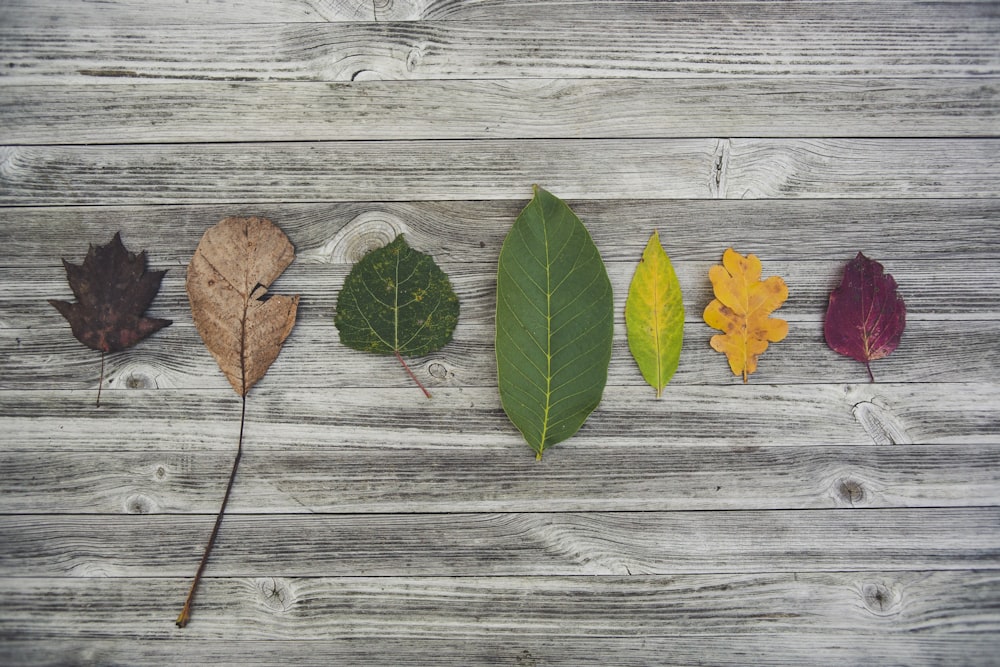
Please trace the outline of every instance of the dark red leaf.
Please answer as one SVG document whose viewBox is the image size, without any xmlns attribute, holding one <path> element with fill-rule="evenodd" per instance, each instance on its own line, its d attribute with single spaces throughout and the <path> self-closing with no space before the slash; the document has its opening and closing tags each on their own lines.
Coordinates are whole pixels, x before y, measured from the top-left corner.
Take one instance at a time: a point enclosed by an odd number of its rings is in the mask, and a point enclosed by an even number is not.
<svg viewBox="0 0 1000 667">
<path fill-rule="evenodd" d="M 897 347 L 905 327 L 906 308 L 897 291 L 897 284 L 892 276 L 884 272 L 884 267 L 878 262 L 870 259 L 860 253 L 846 265 L 840 286 L 831 293 L 824 328 L 826 341 L 833 350 L 865 364 L 871 380 L 874 381 L 869 362 L 888 356 Z"/>
<path fill-rule="evenodd" d="M 91 245 L 82 265 L 78 266 L 63 260 L 69 284 L 78 301 L 77 303 L 54 300 L 49 301 L 69 322 L 75 337 L 90 348 L 104 352 L 120 351 L 132 346 L 149 335 L 170 324 L 170 320 L 143 317 L 143 314 L 157 293 L 165 271 L 146 271 L 146 256 L 144 251 L 137 255 L 127 252 L 117 232 L 109 244 L 102 246 Z"/>
</svg>

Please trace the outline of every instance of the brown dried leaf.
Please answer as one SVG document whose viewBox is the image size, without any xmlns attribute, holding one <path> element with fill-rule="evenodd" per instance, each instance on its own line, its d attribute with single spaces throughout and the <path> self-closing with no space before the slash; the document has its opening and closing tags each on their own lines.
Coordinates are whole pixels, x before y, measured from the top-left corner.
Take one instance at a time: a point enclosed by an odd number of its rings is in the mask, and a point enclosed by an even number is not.
<svg viewBox="0 0 1000 667">
<path fill-rule="evenodd" d="M 157 293 L 165 271 L 146 271 L 146 251 L 136 254 L 128 252 L 122 243 L 119 232 L 107 245 L 90 246 L 82 265 L 75 265 L 63 259 L 69 285 L 77 299 L 77 303 L 55 300 L 48 300 L 69 322 L 75 337 L 90 348 L 104 352 L 120 351 L 130 347 L 151 334 L 170 324 L 170 320 L 144 317 L 144 313 Z"/>
<path fill-rule="evenodd" d="M 107 245 L 90 246 L 82 265 L 76 265 L 62 259 L 69 284 L 78 301 L 74 303 L 58 300 L 48 300 L 70 323 L 74 336 L 83 344 L 101 352 L 101 370 L 96 405 L 100 405 L 101 388 L 104 382 L 104 354 L 129 348 L 153 333 L 171 324 L 170 320 L 145 317 L 144 313 L 158 292 L 165 271 L 146 271 L 146 251 L 135 254 L 127 251 L 121 240 L 118 232 Z"/>
<path fill-rule="evenodd" d="M 267 288 L 294 259 L 294 248 L 285 234 L 269 220 L 255 217 L 245 218 L 229 217 L 205 232 L 189 265 L 186 284 L 195 325 L 205 344 L 237 393 L 244 397 L 252 386 L 262 378 L 279 353 L 282 345 L 294 326 L 299 296 L 267 295 Z"/>
<path fill-rule="evenodd" d="M 241 457 L 247 393 L 256 382 L 261 379 L 278 355 L 294 324 L 299 297 L 269 296 L 266 289 L 294 259 L 294 248 L 283 232 L 267 219 L 229 217 L 205 232 L 188 267 L 186 286 L 196 327 L 204 342 L 235 390 L 242 398 L 240 433 L 236 454 L 220 510 L 182 610 L 175 623 L 183 629 L 189 621 L 196 591 L 214 545 L 229 499 Z"/>
</svg>

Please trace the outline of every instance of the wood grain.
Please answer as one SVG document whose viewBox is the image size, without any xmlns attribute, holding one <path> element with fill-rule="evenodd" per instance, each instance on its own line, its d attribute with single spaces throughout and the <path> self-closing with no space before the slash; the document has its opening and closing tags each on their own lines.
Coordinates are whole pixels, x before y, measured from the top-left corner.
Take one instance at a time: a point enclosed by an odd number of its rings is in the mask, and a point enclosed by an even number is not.
<svg viewBox="0 0 1000 667">
<path fill-rule="evenodd" d="M 463 0 L 101 0 L 5 0 L 0 6 L 0 515 L 0 665 L 620 665 L 993 665 L 1000 650 L 1000 410 L 997 262 L 1000 258 L 1000 5 L 993 1 Z M 535 182 L 566 198 L 587 225 L 608 266 L 615 289 L 615 345 L 604 400 L 577 436 L 555 447 L 540 465 L 499 407 L 492 345 L 497 253 Z M 186 265 L 206 228 L 231 215 L 270 217 L 290 236 L 298 257 L 273 290 L 302 296 L 300 319 L 278 361 L 248 399 L 246 451 L 217 549 L 187 630 L 173 626 L 225 486 L 238 435 L 240 404 L 195 333 L 183 287 Z M 436 396 L 426 401 L 393 360 L 344 350 L 331 323 L 337 295 L 352 262 L 401 233 L 449 272 L 461 299 L 462 318 L 451 345 L 413 364 Z M 59 258 L 75 261 L 120 230 L 128 247 L 148 249 L 151 268 L 169 270 L 151 312 L 176 324 L 124 354 L 109 356 L 102 406 L 93 406 L 100 361 L 76 342 L 46 299 L 71 297 Z M 747 387 L 709 347 L 701 313 L 710 296 L 707 272 L 727 247 L 760 255 L 766 273 L 788 280 L 790 337 L 768 351 Z M 679 273 L 687 307 L 686 345 L 677 374 L 660 402 L 642 381 L 626 348 L 622 318 L 625 291 L 646 241 L 656 228 Z M 820 329 L 828 293 L 858 250 L 884 263 L 901 284 L 910 319 L 899 350 L 876 365 L 873 385 L 861 366 L 828 350 Z"/>
<path fill-rule="evenodd" d="M 389 639 L 445 636 L 469 641 L 561 637 L 616 637 L 728 636 L 733 643 L 743 636 L 807 635 L 816 634 L 881 636 L 887 642 L 915 637 L 976 638 L 1000 631 L 994 604 L 1000 593 L 1000 573 L 991 570 L 959 572 L 904 572 L 735 574 L 617 577 L 392 577 L 305 577 L 205 578 L 192 624 L 184 632 L 185 640 L 322 640 L 354 638 L 380 642 Z M 0 611 L 0 625 L 7 636 L 42 641 L 73 638 L 170 639 L 179 636 L 171 621 L 187 582 L 180 578 L 37 578 L 0 578 L 5 603 Z"/>
<path fill-rule="evenodd" d="M 49 204 L 93 205 L 215 202 L 342 201 L 464 199 L 508 199 L 521 197 L 530 183 L 540 183 L 566 199 L 788 198 L 985 197 L 1000 177 L 999 140 L 892 140 L 665 139 L 661 140 L 517 140 L 386 142 L 352 142 L 122 146 L 34 146 L 0 147 L 0 205 L 32 205 L 42 198 Z"/>
<path fill-rule="evenodd" d="M 910 12 L 912 5 L 890 3 L 876 10 L 873 3 L 830 3 L 793 12 L 772 3 L 664 3 L 654 22 L 647 19 L 606 21 L 566 16 L 562 18 L 447 22 L 217 24 L 142 26 L 93 25 L 84 29 L 62 25 L 0 26 L 0 48 L 7 63 L 1 75 L 11 83 L 66 83 L 72 81 L 134 82 L 138 80 L 284 81 L 346 81 L 370 79 L 623 78 L 724 77 L 730 76 L 855 77 L 1000 76 L 1000 16 L 992 3 L 926 5 L 923 12 Z"/>
<path fill-rule="evenodd" d="M 917 510 L 881 510 L 680 512 L 444 514 L 227 516 L 207 573 L 214 577 L 268 577 L 279 563 L 282 577 L 436 576 L 445 562 L 451 577 L 540 576 L 647 576 L 651 575 L 839 572 L 1000 569 L 1000 508 L 923 509 Z M 215 517 L 126 516 L 0 517 L 0 563 L 9 577 L 140 577 L 155 571 L 159 577 L 186 577 L 199 556 Z"/>
<path fill-rule="evenodd" d="M 639 442 L 649 447 L 674 448 L 696 446 L 741 447 L 789 446 L 810 443 L 836 445 L 889 444 L 893 443 L 994 445 L 1000 416 L 1000 389 L 993 384 L 920 384 L 800 385 L 772 384 L 762 374 L 760 382 L 744 386 L 736 377 L 730 385 L 678 387 L 659 401 L 643 387 L 621 387 L 609 392 L 577 435 L 552 453 L 553 465 L 577 451 L 598 448 L 624 454 Z M 334 392 L 302 383 L 292 389 L 259 385 L 247 401 L 246 449 L 331 451 L 331 447 L 383 451 L 427 448 L 506 452 L 511 457 L 523 456 L 527 448 L 500 408 L 495 388 L 437 388 L 433 400 L 426 400 L 417 389 L 363 388 Z M 186 389 L 182 390 L 134 390 L 104 394 L 106 401 L 94 409 L 92 391 L 0 391 L 0 427 L 13 435 L 6 444 L 7 451 L 123 451 L 145 442 L 173 451 L 233 451 L 240 406 L 229 391 Z"/>
<path fill-rule="evenodd" d="M 630 440 L 630 447 L 602 447 L 595 443 L 572 443 L 556 465 L 536 465 L 525 445 L 491 448 L 480 445 L 442 446 L 392 443 L 384 447 L 356 445 L 331 430 L 325 445 L 306 448 L 293 441 L 283 448 L 265 448 L 258 438 L 245 454 L 229 509 L 229 515 L 309 513 L 359 514 L 417 512 L 493 512 L 570 511 L 665 512 L 698 510 L 706 522 L 722 510 L 789 510 L 972 507 L 1000 507 L 1000 447 L 996 444 L 921 445 L 893 444 L 872 437 L 849 444 L 695 445 L 671 447 L 656 436 Z M 233 425 L 223 423 L 217 432 L 189 433 L 190 440 L 218 439 L 219 446 L 187 450 L 162 436 L 155 425 L 146 436 L 118 443 L 114 457 L 101 447 L 100 435 L 70 437 L 67 442 L 37 442 L 35 449 L 7 451 L 0 458 L 4 475 L 0 483 L 9 520 L 37 524 L 60 520 L 60 514 L 98 514 L 110 525 L 120 514 L 215 513 L 232 463 Z M 855 413 L 872 424 L 871 409 L 864 404 Z M 891 531 L 893 514 L 882 514 L 882 528 Z M 223 447 L 228 430 L 230 448 Z"/>
<path fill-rule="evenodd" d="M 114 206 L 34 207 L 0 208 L 0 268 L 60 268 L 59 257 L 81 262 L 88 243 L 104 243 L 120 230 L 127 246 L 147 249 L 151 267 L 168 268 L 168 281 L 184 270 L 205 230 L 228 215 L 258 215 L 273 220 L 291 237 L 298 259 L 289 270 L 294 271 L 303 265 L 348 265 L 403 232 L 411 245 L 450 265 L 470 263 L 482 266 L 495 263 L 505 235 L 531 195 L 528 188 L 515 199 L 490 201 L 352 202 Z M 653 229 L 658 229 L 672 262 L 719 262 L 725 247 L 747 248 L 765 261 L 848 261 L 860 249 L 890 266 L 901 259 L 922 260 L 932 267 L 945 260 L 995 260 L 1000 254 L 1000 197 L 978 199 L 835 199 L 701 200 L 571 199 L 569 204 L 584 222 L 607 262 L 637 262 Z M 17 279 L 12 276 L 0 282 L 0 289 Z M 44 278 L 33 276 L 27 282 L 34 283 Z"/>
<path fill-rule="evenodd" d="M 8 666 L 69 664 L 97 667 L 124 661 L 137 667 L 158 667 L 172 661 L 233 667 L 291 663 L 298 665 L 384 665 L 398 662 L 439 667 L 467 667 L 472 664 L 567 667 L 596 664 L 607 667 L 718 665 L 725 667 L 743 667 L 767 654 L 768 664 L 795 667 L 807 664 L 819 667 L 841 667 L 846 664 L 904 664 L 916 667 L 946 664 L 959 655 L 967 666 L 994 665 L 995 643 L 989 635 L 925 635 L 887 637 L 880 633 L 837 634 L 821 630 L 813 632 L 745 634 L 735 642 L 731 636 L 609 637 L 477 637 L 475 641 L 447 636 L 367 639 L 271 640 L 264 641 L 213 639 L 135 639 L 48 638 L 43 642 L 14 639 L 0 643 L 0 657 Z"/>
<path fill-rule="evenodd" d="M 184 25 L 248 23 L 438 21 L 523 21 L 526 16 L 536 20 L 564 19 L 569 16 L 584 20 L 653 20 L 708 13 L 705 7 L 696 2 L 660 2 L 656 0 L 548 0 L 542 3 L 524 0 L 231 0 L 223 5 L 214 2 L 183 0 L 162 0 L 138 13 L 132 0 L 107 0 L 97 3 L 62 0 L 7 0 L 0 9 L 0 23 L 34 26 L 38 25 L 100 27 L 111 25 Z M 972 19 L 990 15 L 988 7 L 974 7 L 976 1 L 986 4 L 988 0 L 940 0 L 932 4 L 909 0 L 893 0 L 889 2 L 842 2 L 832 6 L 825 6 L 802 0 L 787 0 L 784 4 L 791 12 L 813 14 L 814 20 L 834 18 L 855 19 L 859 16 L 870 16 L 885 20 L 904 18 L 932 23 L 941 17 Z M 754 16 L 754 7 L 741 7 L 739 4 L 761 6 L 767 2 L 726 3 L 729 14 L 735 17 Z"/>
<path fill-rule="evenodd" d="M 1000 124 L 996 112 L 1000 99 L 998 79 L 889 79 L 749 80 L 736 78 L 707 81 L 699 79 L 528 79 L 360 82 L 345 86 L 295 82 L 94 84 L 63 86 L 11 85 L 0 99 L 0 144 L 160 143 L 441 139 L 475 139 L 773 137 L 857 137 L 860 125 L 868 136 L 912 138 L 973 137 L 997 134 Z M 241 122 L 233 124 L 231 114 L 238 114 Z"/>
</svg>

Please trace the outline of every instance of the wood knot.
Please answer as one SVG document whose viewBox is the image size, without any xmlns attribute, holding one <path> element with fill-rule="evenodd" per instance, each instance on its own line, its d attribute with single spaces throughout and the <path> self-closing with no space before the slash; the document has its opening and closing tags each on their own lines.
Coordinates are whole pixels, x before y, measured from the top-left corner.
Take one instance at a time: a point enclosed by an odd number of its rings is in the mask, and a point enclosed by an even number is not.
<svg viewBox="0 0 1000 667">
<path fill-rule="evenodd" d="M 848 505 L 855 506 L 864 502 L 865 498 L 865 490 L 861 483 L 855 480 L 849 479 L 844 479 L 839 481 L 836 487 L 836 493 L 839 500 Z"/>
<path fill-rule="evenodd" d="M 906 431 L 892 412 L 886 408 L 879 405 L 873 400 L 861 400 L 853 405 L 852 412 L 855 418 L 876 445 L 913 444 L 912 440 Z"/>
<path fill-rule="evenodd" d="M 414 72 L 417 67 L 420 63 L 423 57 L 423 53 L 421 47 L 415 45 L 410 50 L 407 55 L 405 62 L 405 67 L 407 72 L 410 73 Z"/>
<path fill-rule="evenodd" d="M 534 656 L 528 650 L 524 650 L 515 656 L 516 664 L 519 667 L 537 667 L 537 662 Z"/>
<path fill-rule="evenodd" d="M 158 465 L 155 470 L 154 474 L 156 481 L 162 481 L 166 479 L 168 474 L 168 471 L 166 467 L 162 465 Z"/>
<path fill-rule="evenodd" d="M 720 139 L 717 143 L 712 158 L 712 163 L 709 181 L 709 190 L 713 198 L 725 198 L 727 195 L 727 180 L 732 149 L 732 141 L 729 139 Z"/>
<path fill-rule="evenodd" d="M 0 178 L 7 179 L 13 179 L 16 169 L 16 157 L 17 155 L 15 147 L 0 147 Z"/>
<path fill-rule="evenodd" d="M 269 577 L 256 580 L 254 589 L 256 599 L 266 608 L 274 612 L 283 613 L 289 611 L 295 603 L 295 597 L 288 582 L 280 578 Z"/>
<path fill-rule="evenodd" d="M 304 250 L 299 253 L 297 260 L 301 262 L 319 264 L 355 264 L 370 251 L 386 246 L 394 240 L 398 235 L 406 232 L 406 227 L 400 219 L 390 213 L 381 211 L 371 211 L 360 214 L 345 225 L 328 241 L 320 247 Z"/>
<path fill-rule="evenodd" d="M 448 378 L 450 374 L 447 367 L 443 363 L 437 362 L 432 362 L 428 367 L 428 373 L 435 378 L 440 380 L 444 380 Z"/>
<path fill-rule="evenodd" d="M 863 603 L 866 609 L 873 614 L 880 616 L 887 616 L 897 613 L 900 600 L 900 596 L 895 589 L 881 582 L 864 584 L 861 591 Z"/>
<path fill-rule="evenodd" d="M 154 366 L 143 363 L 127 363 L 119 367 L 113 379 L 108 381 L 108 387 L 118 389 L 122 388 L 136 390 L 157 389 L 163 386 L 162 381 L 163 377 Z"/>
<path fill-rule="evenodd" d="M 126 387 L 130 389 L 149 389 L 156 388 L 156 384 L 154 379 L 143 373 L 133 372 L 127 376 L 125 383 Z"/>
<path fill-rule="evenodd" d="M 365 0 L 372 15 L 372 19 L 377 22 L 402 21 L 414 21 L 429 18 L 426 14 L 427 7 L 433 0 L 406 0 L 402 2 L 396 2 L 396 0 Z"/>
<path fill-rule="evenodd" d="M 142 494 L 131 494 L 125 499 L 124 506 L 125 513 L 134 514 L 149 514 L 155 512 L 157 509 L 156 503 L 150 498 Z"/>
</svg>

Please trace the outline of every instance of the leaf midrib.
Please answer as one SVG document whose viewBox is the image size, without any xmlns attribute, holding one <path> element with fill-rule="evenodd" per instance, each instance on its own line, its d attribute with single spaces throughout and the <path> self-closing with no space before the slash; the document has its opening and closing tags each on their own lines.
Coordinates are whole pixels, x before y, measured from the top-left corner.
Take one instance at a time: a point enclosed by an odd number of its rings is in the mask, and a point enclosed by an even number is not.
<svg viewBox="0 0 1000 667">
<path fill-rule="evenodd" d="M 401 252 L 398 248 L 395 256 L 394 279 L 394 301 L 393 305 L 394 325 L 394 329 L 393 333 L 394 339 L 394 350 L 398 353 L 400 348 L 399 343 L 399 265 Z"/>
<path fill-rule="evenodd" d="M 660 398 L 665 384 L 663 380 L 663 367 L 660 341 L 661 335 L 661 319 L 663 315 L 658 282 L 658 274 L 662 264 L 662 259 L 657 251 L 662 249 L 657 232 L 654 232 L 654 236 L 656 247 L 651 249 L 650 260 L 656 255 L 657 266 L 653 267 L 651 272 L 653 285 L 654 327 L 656 378 L 656 397 Z M 650 266 L 654 262 L 650 261 Z M 652 239 L 649 244 L 652 245 Z"/>
<path fill-rule="evenodd" d="M 545 250 L 546 300 L 546 334 L 547 338 L 546 345 L 546 379 L 545 404 L 541 436 L 539 444 L 538 457 L 540 458 L 544 450 L 549 424 L 549 416 L 551 404 L 552 362 L 552 338 L 551 277 L 550 273 L 551 265 L 549 253 L 549 242 L 547 224 L 543 205 L 539 202 L 538 206 L 542 223 L 542 228 Z"/>
</svg>

